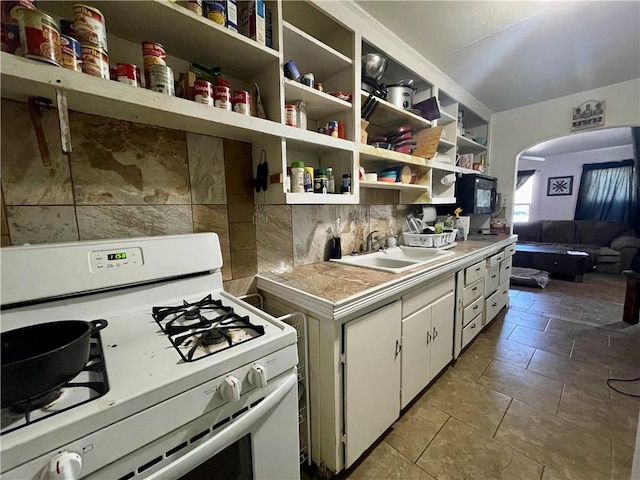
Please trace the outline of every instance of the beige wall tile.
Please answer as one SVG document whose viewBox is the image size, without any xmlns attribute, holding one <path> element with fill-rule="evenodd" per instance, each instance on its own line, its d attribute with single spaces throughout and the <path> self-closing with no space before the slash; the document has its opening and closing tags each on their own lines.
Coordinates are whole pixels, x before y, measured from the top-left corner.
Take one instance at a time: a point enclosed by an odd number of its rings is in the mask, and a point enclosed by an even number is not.
<svg viewBox="0 0 640 480">
<path fill-rule="evenodd" d="M 386 236 L 392 234 L 396 235 L 402 232 L 399 230 L 396 218 L 397 207 L 394 205 L 371 205 L 369 208 L 369 215 L 370 231 L 378 230 L 380 235 Z"/>
<path fill-rule="evenodd" d="M 32 122 L 29 113 L 27 104 L 2 100 L 1 107 L 1 142 L 0 151 L 1 159 L 2 187 L 6 205 L 73 205 L 73 198 L 68 159 L 61 151 L 58 121 L 56 110 L 41 107 L 42 118 L 41 120 L 48 146 L 52 166 L 47 167 L 43 166 Z"/>
<path fill-rule="evenodd" d="M 227 202 L 229 206 L 229 222 L 234 223 L 253 222 L 255 210 L 253 193 L 234 193 L 227 195 Z"/>
<path fill-rule="evenodd" d="M 76 203 L 85 205 L 120 204 L 190 204 L 189 179 L 185 133 L 178 131 L 72 112 L 70 116 L 73 150 L 71 164 Z"/>
<path fill-rule="evenodd" d="M 292 213 L 292 207 L 287 205 L 270 205 L 265 206 L 266 220 L 259 221 L 256 227 L 258 272 L 279 272 L 291 269 L 294 263 L 293 258 Z"/>
<path fill-rule="evenodd" d="M 342 252 L 344 256 L 354 251 L 359 252 L 366 246 L 366 237 L 370 231 L 369 222 L 369 207 L 358 205 L 338 205 L 336 208 L 336 216 L 341 218 L 341 236 Z M 383 236 L 384 232 L 377 232 L 376 236 Z"/>
<path fill-rule="evenodd" d="M 256 287 L 255 276 L 250 276 L 248 277 L 240 278 L 227 281 L 224 282 L 224 290 L 232 295 L 239 296 L 247 294 L 256 292 Z"/>
<path fill-rule="evenodd" d="M 232 262 L 230 246 L 229 223 L 228 218 L 227 205 L 192 205 L 193 215 L 194 233 L 207 232 L 213 232 L 218 235 L 222 253 L 223 261 L 222 275 L 224 280 L 230 280 L 233 278 L 232 271 Z"/>
<path fill-rule="evenodd" d="M 332 205 L 294 205 L 292 208 L 292 219 L 293 241 L 294 263 L 296 266 L 323 261 L 327 253 L 328 243 L 332 237 L 335 224 L 336 207 Z M 346 251 L 343 246 L 343 253 Z"/>
<path fill-rule="evenodd" d="M 7 206 L 7 217 L 12 244 L 32 243 L 36 244 L 41 243 L 75 241 L 79 239 L 74 206 Z"/>
<path fill-rule="evenodd" d="M 257 273 L 257 253 L 255 249 L 250 250 L 231 251 L 232 267 L 233 279 L 237 279 L 254 275 Z"/>
<path fill-rule="evenodd" d="M 191 198 L 193 204 L 223 204 L 227 203 L 223 142 L 223 139 L 187 132 L 186 136 L 191 187 Z"/>
<path fill-rule="evenodd" d="M 244 250 L 256 250 L 256 226 L 252 223 L 231 223 L 229 226 L 231 251 L 234 252 Z"/>
<path fill-rule="evenodd" d="M 248 143 L 225 139 L 223 141 L 227 193 L 249 193 L 253 191 L 252 145 Z"/>
<path fill-rule="evenodd" d="M 78 225 L 81 240 L 86 240 L 176 234 L 193 233 L 192 215 L 190 206 L 174 205 L 159 205 L 155 206 L 145 205 L 138 206 L 77 206 Z"/>
</svg>

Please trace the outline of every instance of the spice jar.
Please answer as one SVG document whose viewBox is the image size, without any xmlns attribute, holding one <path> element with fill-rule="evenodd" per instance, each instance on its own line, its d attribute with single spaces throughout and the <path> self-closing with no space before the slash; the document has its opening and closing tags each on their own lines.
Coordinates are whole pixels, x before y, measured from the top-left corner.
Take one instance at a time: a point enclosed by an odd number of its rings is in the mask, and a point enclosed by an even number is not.
<svg viewBox="0 0 640 480">
<path fill-rule="evenodd" d="M 303 162 L 291 162 L 291 193 L 304 193 L 304 176 L 305 170 Z"/>
<path fill-rule="evenodd" d="M 327 193 L 327 183 L 328 185 L 327 170 L 325 169 L 317 169 L 314 173 L 314 193 L 325 194 Z"/>
<path fill-rule="evenodd" d="M 341 193 L 346 194 L 350 194 L 351 192 L 351 175 L 349 174 L 343 174 L 342 176 L 342 180 Z"/>
</svg>

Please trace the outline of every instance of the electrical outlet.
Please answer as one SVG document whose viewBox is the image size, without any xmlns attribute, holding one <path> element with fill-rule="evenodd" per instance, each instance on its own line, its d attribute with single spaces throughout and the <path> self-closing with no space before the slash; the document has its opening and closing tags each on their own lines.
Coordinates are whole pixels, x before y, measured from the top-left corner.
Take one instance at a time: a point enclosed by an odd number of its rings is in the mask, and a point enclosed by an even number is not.
<svg viewBox="0 0 640 480">
<path fill-rule="evenodd" d="M 501 198 L 501 207 L 507 207 L 508 199 L 507 197 L 503 195 Z"/>
</svg>

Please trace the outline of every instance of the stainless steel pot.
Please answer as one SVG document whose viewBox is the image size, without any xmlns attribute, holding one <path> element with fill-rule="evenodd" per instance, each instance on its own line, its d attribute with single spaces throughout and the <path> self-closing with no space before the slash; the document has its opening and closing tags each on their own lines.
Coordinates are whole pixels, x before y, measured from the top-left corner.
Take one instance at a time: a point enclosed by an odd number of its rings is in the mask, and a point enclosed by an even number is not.
<svg viewBox="0 0 640 480">
<path fill-rule="evenodd" d="M 387 101 L 395 105 L 400 108 L 407 109 L 413 109 L 413 96 L 416 90 L 412 79 L 407 80 L 402 80 L 398 83 L 387 86 Z"/>
</svg>

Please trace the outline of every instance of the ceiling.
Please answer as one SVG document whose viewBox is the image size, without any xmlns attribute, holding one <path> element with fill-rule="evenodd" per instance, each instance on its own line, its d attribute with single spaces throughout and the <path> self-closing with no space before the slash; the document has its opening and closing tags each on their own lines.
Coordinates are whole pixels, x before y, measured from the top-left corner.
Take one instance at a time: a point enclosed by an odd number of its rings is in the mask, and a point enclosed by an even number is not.
<svg viewBox="0 0 640 480">
<path fill-rule="evenodd" d="M 640 1 L 485 1 L 372 1 L 354 0 L 357 4 L 415 49 L 493 112 L 498 112 L 633 79 L 640 77 Z"/>
</svg>

